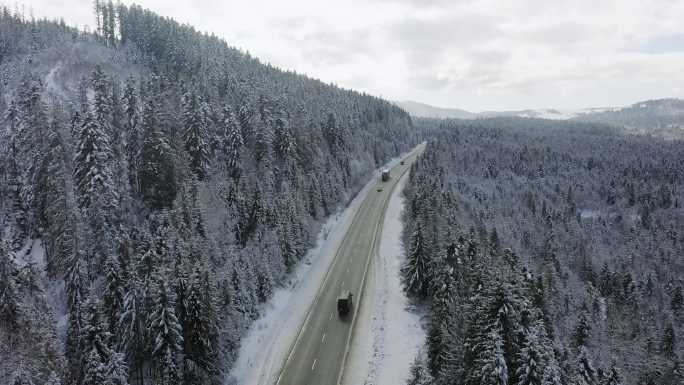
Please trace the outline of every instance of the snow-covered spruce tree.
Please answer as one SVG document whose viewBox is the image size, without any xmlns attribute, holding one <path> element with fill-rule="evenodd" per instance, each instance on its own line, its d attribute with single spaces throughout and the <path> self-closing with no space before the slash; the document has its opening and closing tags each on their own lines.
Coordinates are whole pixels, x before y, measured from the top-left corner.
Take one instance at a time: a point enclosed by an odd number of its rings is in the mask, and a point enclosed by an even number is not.
<svg viewBox="0 0 684 385">
<path fill-rule="evenodd" d="M 661 343 L 661 350 L 667 357 L 672 358 L 674 357 L 676 350 L 676 337 L 674 329 L 672 323 L 668 323 L 663 332 Z"/>
<path fill-rule="evenodd" d="M 54 278 L 66 272 L 69 262 L 73 258 L 74 232 L 73 217 L 67 194 L 68 190 L 66 176 L 67 170 L 65 149 L 59 131 L 59 127 L 55 122 L 57 118 L 53 118 L 53 122 L 48 139 L 49 147 L 46 158 L 45 171 L 46 178 L 45 191 L 42 195 L 43 199 L 42 219 L 45 223 L 45 230 L 44 239 L 46 248 L 47 270 L 48 275 Z"/>
<path fill-rule="evenodd" d="M 207 107 L 204 101 L 193 91 L 188 91 L 183 98 L 183 133 L 184 147 L 190 158 L 190 167 L 196 175 L 198 179 L 202 180 L 206 175 L 210 161 L 210 147 L 208 129 Z"/>
<path fill-rule="evenodd" d="M 113 353 L 108 344 L 110 335 L 106 330 L 99 308 L 99 300 L 92 294 L 83 308 L 84 324 L 81 333 L 81 338 L 83 345 L 83 350 L 90 355 L 94 352 L 99 362 L 104 363 L 108 362 Z M 89 360 L 90 356 L 85 358 Z"/>
<path fill-rule="evenodd" d="M 153 344 L 153 348 L 151 352 L 152 360 L 154 365 L 156 376 L 162 385 L 170 385 L 175 383 L 180 380 L 181 376 L 180 368 L 178 366 L 178 361 L 181 357 L 183 340 L 182 333 L 182 329 L 175 312 L 176 300 L 174 292 L 169 286 L 168 282 L 160 273 L 156 273 L 154 278 L 155 286 L 154 300 L 152 312 L 149 316 L 149 324 L 150 340 Z"/>
<path fill-rule="evenodd" d="M 430 283 L 433 273 L 431 270 L 432 266 L 430 251 L 426 244 L 426 235 L 425 230 L 419 221 L 415 226 L 411 236 L 405 264 L 402 268 L 402 275 L 406 289 L 411 294 L 423 297 L 427 295 Z"/>
<path fill-rule="evenodd" d="M 129 378 L 128 368 L 127 364 L 125 360 L 125 355 L 114 351 L 105 367 L 106 375 L 107 380 L 106 385 L 129 385 L 128 376 Z"/>
<path fill-rule="evenodd" d="M 139 164 L 142 139 L 142 134 L 140 122 L 139 99 L 135 84 L 133 79 L 128 79 L 124 88 L 121 103 L 123 111 L 123 124 L 124 152 L 126 157 L 128 169 L 129 183 L 134 194 L 137 194 L 140 190 L 138 175 L 140 168 Z"/>
<path fill-rule="evenodd" d="M 113 255 L 109 255 L 105 260 L 104 273 L 104 284 L 102 296 L 102 303 L 103 311 L 108 327 L 108 331 L 114 340 L 112 343 L 114 346 L 118 346 L 120 337 L 118 324 L 124 309 L 125 283 L 123 278 L 127 273 L 117 257 Z"/>
<path fill-rule="evenodd" d="M 80 385 L 99 385 L 106 384 L 108 380 L 106 369 L 96 349 L 93 349 L 88 351 L 83 363 L 84 378 Z"/>
<path fill-rule="evenodd" d="M 411 366 L 409 379 L 407 385 L 431 385 L 433 382 L 433 378 L 430 373 L 425 363 L 425 357 L 423 357 L 423 353 L 419 353 L 416 357 L 414 361 Z"/>
<path fill-rule="evenodd" d="M 143 366 L 149 353 L 148 344 L 148 318 L 146 308 L 144 288 L 136 272 L 132 272 L 128 285 L 128 289 L 124 297 L 124 304 L 118 324 L 119 338 L 119 344 L 118 349 L 124 353 L 129 364 L 130 378 L 132 383 L 142 384 L 144 379 Z"/>
<path fill-rule="evenodd" d="M 208 272 L 195 268 L 190 278 L 185 302 L 186 316 L 183 325 L 183 350 L 185 358 L 184 373 L 184 381 L 188 384 L 204 384 L 210 381 L 217 368 L 216 355 L 217 322 L 216 318 L 217 314 L 212 301 L 212 292 L 207 278 Z"/>
<path fill-rule="evenodd" d="M 241 152 L 244 142 L 238 120 L 230 107 L 226 106 L 223 110 L 223 129 L 225 133 L 224 145 L 223 146 L 227 173 L 232 177 L 234 181 L 238 180 L 241 174 Z"/>
<path fill-rule="evenodd" d="M 257 112 L 258 118 L 253 126 L 254 132 L 254 148 L 253 155 L 257 164 L 260 164 L 264 161 L 268 162 L 270 159 L 271 150 L 273 143 L 273 133 L 274 117 L 273 104 L 269 98 L 263 94 L 258 97 L 257 104 Z"/>
<path fill-rule="evenodd" d="M 109 136 L 100 125 L 93 112 L 87 111 L 79 134 L 77 154 L 74 163 L 74 179 L 78 192 L 78 204 L 88 225 L 88 236 L 92 237 L 86 243 L 90 257 L 88 270 L 101 265 L 113 249 L 115 221 L 118 199 L 114 185 L 110 161 L 112 153 L 109 143 Z"/>
<path fill-rule="evenodd" d="M 453 321 L 451 313 L 453 310 L 452 302 L 455 298 L 455 294 L 452 283 L 453 278 L 452 273 L 453 269 L 449 268 L 445 268 L 436 272 L 435 282 L 431 283 L 435 288 L 432 296 L 431 309 L 431 317 L 429 326 L 427 339 L 429 364 L 430 373 L 435 377 L 443 371 L 447 358 L 447 354 L 452 336 L 449 332 L 451 326 L 449 322 Z"/>
<path fill-rule="evenodd" d="M 51 371 L 49 376 L 45 384 L 46 385 L 62 385 L 62 380 L 58 374 L 54 371 Z"/>
<path fill-rule="evenodd" d="M 500 334 L 495 330 L 491 330 L 483 342 L 482 350 L 478 362 L 480 370 L 480 375 L 479 380 L 481 385 L 507 385 L 509 382 L 509 371 L 504 354 L 503 346 L 504 342 Z"/>
<path fill-rule="evenodd" d="M 573 385 L 598 385 L 597 373 L 594 367 L 593 361 L 588 352 L 586 346 L 580 346 L 579 351 L 576 362 L 576 371 L 574 375 L 573 381 Z"/>
<path fill-rule="evenodd" d="M 160 129 L 156 102 L 153 97 L 149 97 L 145 104 L 142 120 L 143 142 L 139 157 L 139 182 L 143 199 L 152 209 L 160 209 L 170 207 L 175 199 L 177 191 L 172 149 L 164 132 Z"/>
<path fill-rule="evenodd" d="M 591 329 L 590 316 L 586 304 L 583 304 L 578 321 L 573 334 L 573 342 L 576 347 L 586 346 L 590 338 Z"/>
<path fill-rule="evenodd" d="M 20 242 L 27 236 L 32 237 L 37 235 L 38 221 L 39 214 L 36 207 L 35 201 L 36 189 L 40 190 L 42 186 L 36 184 L 44 179 L 38 175 L 41 170 L 41 165 L 46 154 L 49 123 L 45 104 L 42 99 L 43 85 L 34 75 L 26 75 L 19 89 L 18 106 L 18 123 L 14 139 L 16 173 L 15 174 L 19 197 L 19 210 L 15 215 L 15 220 L 18 232 L 13 234 L 15 243 Z"/>
<path fill-rule="evenodd" d="M 612 361 L 608 369 L 604 379 L 601 381 L 600 385 L 623 385 L 622 377 L 616 365 L 615 361 Z"/>
<path fill-rule="evenodd" d="M 0 240 L 0 326 L 5 333 L 7 338 L 6 342 L 9 347 L 13 346 L 12 341 L 13 335 L 19 331 L 20 322 L 19 313 L 20 299 L 15 280 L 17 273 L 11 250 L 11 245 L 4 240 Z"/>
<path fill-rule="evenodd" d="M 541 320 L 534 323 L 531 327 L 526 330 L 518 360 L 519 364 L 517 371 L 518 385 L 544 385 L 548 382 L 552 383 L 556 380 L 555 376 L 559 371 L 558 365 L 555 359 L 550 340 L 546 337 L 543 322 L 542 324 Z M 561 381 L 558 377 L 557 381 Z"/>
</svg>

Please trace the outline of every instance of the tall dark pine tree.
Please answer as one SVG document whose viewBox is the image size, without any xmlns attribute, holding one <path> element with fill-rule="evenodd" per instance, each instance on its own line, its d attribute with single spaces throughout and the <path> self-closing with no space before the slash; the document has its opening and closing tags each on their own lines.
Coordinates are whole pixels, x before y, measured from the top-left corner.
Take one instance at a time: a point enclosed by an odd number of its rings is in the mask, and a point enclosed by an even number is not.
<svg viewBox="0 0 684 385">
<path fill-rule="evenodd" d="M 236 181 L 238 180 L 241 174 L 241 150 L 244 144 L 244 142 L 240 126 L 238 121 L 230 107 L 225 107 L 223 111 L 223 123 L 225 134 L 224 152 L 227 171 L 230 176 Z"/>
<path fill-rule="evenodd" d="M 92 255 L 91 264 L 101 264 L 112 250 L 115 221 L 116 204 L 118 200 L 115 190 L 110 166 L 111 150 L 107 134 L 98 123 L 93 113 L 87 111 L 79 136 L 77 152 L 75 162 L 74 178 L 78 193 L 78 203 L 93 236 L 88 243 Z"/>
<path fill-rule="evenodd" d="M 19 306 L 20 300 L 16 285 L 15 276 L 17 275 L 15 264 L 11 255 L 11 246 L 3 240 L 0 240 L 0 326 L 4 328 L 7 332 L 8 341 L 6 341 L 7 346 L 12 346 L 12 336 L 19 331 Z"/>
<path fill-rule="evenodd" d="M 208 383 L 210 376 L 216 371 L 216 336 L 217 332 L 216 315 L 208 280 L 202 279 L 207 275 L 196 268 L 189 280 L 189 285 L 185 302 L 186 315 L 183 327 L 183 349 L 186 359 L 192 362 L 192 365 L 186 365 L 184 372 L 186 384 L 197 384 Z"/>
<path fill-rule="evenodd" d="M 160 129 L 156 101 L 150 97 L 145 104 L 142 123 L 143 137 L 143 143 L 140 155 L 139 183 L 144 201 L 154 209 L 161 209 L 171 206 L 176 196 L 177 189 L 172 149 L 164 132 Z"/>
<path fill-rule="evenodd" d="M 46 160 L 46 184 L 45 188 L 43 217 L 46 224 L 45 240 L 47 265 L 47 272 L 52 278 L 65 272 L 69 262 L 73 257 L 74 232 L 73 223 L 73 217 L 67 195 L 65 150 L 57 126 L 53 125 L 49 138 L 49 148 Z"/>
<path fill-rule="evenodd" d="M 402 269 L 402 274 L 407 291 L 412 294 L 422 296 L 427 296 L 429 285 L 429 281 L 432 276 L 429 252 L 426 246 L 426 235 L 421 223 L 417 223 L 410 238 L 410 243 L 405 264 Z"/>
<path fill-rule="evenodd" d="M 137 194 L 140 190 L 138 174 L 140 168 L 139 161 L 140 150 L 142 139 L 141 127 L 139 123 L 140 117 L 138 96 L 133 79 L 129 79 L 126 83 L 123 93 L 121 105 L 123 109 L 124 151 L 127 162 L 128 169 L 129 183 L 133 192 Z"/>
<path fill-rule="evenodd" d="M 210 146 L 208 134 L 208 126 L 207 107 L 200 97 L 194 92 L 187 92 L 183 99 L 183 123 L 184 127 L 183 136 L 185 148 L 190 158 L 190 167 L 201 181 L 206 175 L 210 160 Z"/>
<path fill-rule="evenodd" d="M 162 385 L 170 385 L 178 383 L 180 379 L 180 370 L 178 366 L 178 362 L 182 348 L 183 339 L 181 326 L 175 312 L 176 300 L 174 293 L 167 282 L 161 275 L 157 274 L 156 280 L 156 291 L 154 297 L 153 311 L 150 315 L 149 330 L 154 346 L 152 352 L 153 361 L 157 373 L 157 377 Z"/>
<path fill-rule="evenodd" d="M 132 273 L 129 282 L 129 286 L 124 298 L 124 303 L 120 319 L 117 325 L 119 333 L 119 345 L 118 349 L 125 353 L 128 362 L 132 381 L 134 378 L 137 384 L 142 385 L 144 378 L 143 369 L 148 352 L 148 317 L 146 311 L 146 297 L 143 286 L 136 273 Z"/>
</svg>

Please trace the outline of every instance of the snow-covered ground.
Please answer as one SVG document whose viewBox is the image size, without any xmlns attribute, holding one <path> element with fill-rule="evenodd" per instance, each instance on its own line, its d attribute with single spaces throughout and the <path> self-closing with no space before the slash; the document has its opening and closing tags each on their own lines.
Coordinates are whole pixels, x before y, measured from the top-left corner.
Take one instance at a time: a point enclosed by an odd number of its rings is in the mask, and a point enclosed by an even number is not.
<svg viewBox="0 0 684 385">
<path fill-rule="evenodd" d="M 425 342 L 425 334 L 421 321 L 421 316 L 416 310 L 411 308 L 408 300 L 403 291 L 400 279 L 400 270 L 404 257 L 401 241 L 403 199 L 401 193 L 407 180 L 407 173 L 398 184 L 391 197 L 384 221 L 378 254 L 370 271 L 369 279 L 359 313 L 349 357 L 343 378 L 343 385 L 405 385 L 409 377 L 411 364 Z"/>
<path fill-rule="evenodd" d="M 318 236 L 317 246 L 310 251 L 293 273 L 287 286 L 276 291 L 271 299 L 264 305 L 261 316 L 251 327 L 248 333 L 242 340 L 237 362 L 225 381 L 225 385 L 271 385 L 275 383 L 278 373 L 301 326 L 339 246 L 352 221 L 355 214 L 364 198 L 371 189 L 375 181 L 374 176 L 345 209 L 328 219 Z M 388 162 L 387 167 L 392 167 L 407 154 Z"/>
</svg>

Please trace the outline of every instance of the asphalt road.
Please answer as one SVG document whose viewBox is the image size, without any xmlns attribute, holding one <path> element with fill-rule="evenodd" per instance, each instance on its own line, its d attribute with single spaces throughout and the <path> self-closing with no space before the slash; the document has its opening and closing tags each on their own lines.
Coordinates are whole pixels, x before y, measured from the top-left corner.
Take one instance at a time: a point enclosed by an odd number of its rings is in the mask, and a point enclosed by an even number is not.
<svg viewBox="0 0 684 385">
<path fill-rule="evenodd" d="M 420 146 L 405 159 L 405 165 L 398 165 L 391 169 L 391 179 L 383 183 L 377 174 L 377 182 L 361 204 L 323 282 L 277 380 L 277 385 L 337 385 L 343 369 L 349 344 L 353 334 L 354 319 L 362 296 L 362 289 L 365 284 L 365 275 L 371 258 L 375 256 L 385 211 L 392 191 L 403 173 L 407 171 L 424 146 Z M 353 294 L 354 309 L 344 319 L 337 316 L 336 299 L 342 290 L 350 290 Z"/>
</svg>

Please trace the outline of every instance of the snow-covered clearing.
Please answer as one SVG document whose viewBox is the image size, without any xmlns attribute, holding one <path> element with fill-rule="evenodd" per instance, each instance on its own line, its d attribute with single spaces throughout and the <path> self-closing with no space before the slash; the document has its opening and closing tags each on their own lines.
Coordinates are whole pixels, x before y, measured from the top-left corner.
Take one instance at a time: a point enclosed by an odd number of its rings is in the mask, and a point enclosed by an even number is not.
<svg viewBox="0 0 684 385">
<path fill-rule="evenodd" d="M 317 244 L 302 261 L 293 273 L 287 286 L 276 291 L 273 296 L 263 307 L 261 317 L 255 321 L 242 341 L 237 361 L 226 379 L 225 384 L 264 385 L 273 385 L 281 368 L 313 301 L 332 262 L 336 251 L 345 235 L 361 203 L 375 183 L 376 174 L 351 202 L 347 208 L 328 219 L 318 236 Z M 393 167 L 407 153 L 387 163 L 386 167 Z"/>
<path fill-rule="evenodd" d="M 424 343 L 425 334 L 421 321 L 421 314 L 415 309 L 410 308 L 410 304 L 403 291 L 400 279 L 400 270 L 404 257 L 401 245 L 401 233 L 402 229 L 401 214 L 403 207 L 402 191 L 407 180 L 407 173 L 399 182 L 391 197 L 384 221 L 378 255 L 371 266 L 370 273 L 358 319 L 343 382 L 344 385 L 401 385 L 406 383 L 409 378 L 411 364 Z"/>
</svg>

